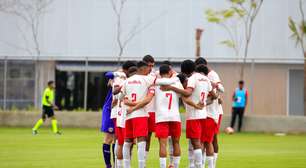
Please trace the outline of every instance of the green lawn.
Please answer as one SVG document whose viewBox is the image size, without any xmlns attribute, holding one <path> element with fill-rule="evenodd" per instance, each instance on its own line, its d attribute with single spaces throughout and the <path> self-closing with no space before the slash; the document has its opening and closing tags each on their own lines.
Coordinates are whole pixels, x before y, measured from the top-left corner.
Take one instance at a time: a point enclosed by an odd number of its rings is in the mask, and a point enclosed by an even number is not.
<svg viewBox="0 0 306 168">
<path fill-rule="evenodd" d="M 100 168 L 104 167 L 101 150 L 101 146 L 103 135 L 96 129 L 63 129 L 63 135 L 59 136 L 52 134 L 50 129 L 41 129 L 38 135 L 32 136 L 30 128 L 0 128 L 0 168 Z M 218 168 L 306 168 L 306 135 L 290 135 L 281 137 L 268 134 L 244 133 L 243 134 L 225 135 L 220 135 L 220 151 L 218 163 Z M 158 152 L 158 145 L 156 139 L 154 139 L 147 164 L 147 168 L 155 168 L 159 167 Z M 182 152 L 181 167 L 186 168 L 188 164 L 187 153 L 187 144 L 184 135 L 181 140 Z M 135 148 L 134 150 L 133 167 L 137 167 Z"/>
</svg>

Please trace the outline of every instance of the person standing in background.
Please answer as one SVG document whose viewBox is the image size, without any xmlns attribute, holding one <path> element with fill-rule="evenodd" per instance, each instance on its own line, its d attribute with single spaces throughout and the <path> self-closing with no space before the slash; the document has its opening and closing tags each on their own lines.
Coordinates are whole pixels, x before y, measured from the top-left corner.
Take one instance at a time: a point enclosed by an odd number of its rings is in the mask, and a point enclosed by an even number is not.
<svg viewBox="0 0 306 168">
<path fill-rule="evenodd" d="M 57 120 L 54 113 L 54 110 L 56 110 L 59 108 L 54 104 L 54 100 L 55 94 L 54 96 L 55 85 L 54 81 L 48 81 L 48 85 L 44 91 L 42 99 L 42 116 L 36 123 L 32 130 L 33 135 L 34 135 L 38 134 L 38 130 L 43 123 L 45 122 L 46 118 L 51 118 L 51 122 L 53 133 L 60 135 L 61 135 L 61 132 L 58 131 L 57 122 Z"/>
<path fill-rule="evenodd" d="M 248 97 L 248 92 L 244 87 L 244 81 L 240 80 L 239 82 L 239 86 L 234 92 L 232 99 L 233 102 L 232 107 L 232 114 L 231 123 L 231 127 L 234 128 L 236 118 L 237 114 L 239 119 L 238 124 L 238 132 L 242 131 L 241 130 L 242 125 L 243 121 L 244 112 L 247 105 Z"/>
</svg>

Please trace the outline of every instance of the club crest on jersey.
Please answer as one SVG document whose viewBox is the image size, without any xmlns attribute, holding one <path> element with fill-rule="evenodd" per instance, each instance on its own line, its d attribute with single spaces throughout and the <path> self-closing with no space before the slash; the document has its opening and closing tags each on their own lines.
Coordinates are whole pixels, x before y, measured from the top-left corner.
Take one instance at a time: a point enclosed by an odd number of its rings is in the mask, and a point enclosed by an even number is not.
<svg viewBox="0 0 306 168">
<path fill-rule="evenodd" d="M 114 131 L 112 127 L 109 127 L 108 130 L 111 134 L 113 131 Z"/>
</svg>

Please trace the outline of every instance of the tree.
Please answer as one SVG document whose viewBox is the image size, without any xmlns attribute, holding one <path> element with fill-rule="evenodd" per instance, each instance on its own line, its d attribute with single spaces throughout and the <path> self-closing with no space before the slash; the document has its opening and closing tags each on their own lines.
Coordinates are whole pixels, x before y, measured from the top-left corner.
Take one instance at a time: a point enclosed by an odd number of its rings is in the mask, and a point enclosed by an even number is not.
<svg viewBox="0 0 306 168">
<path fill-rule="evenodd" d="M 130 30 L 126 30 L 126 29 L 122 23 L 123 19 L 123 11 L 126 4 L 128 0 L 110 0 L 112 8 L 116 16 L 116 41 L 118 45 L 119 49 L 118 56 L 118 63 L 120 63 L 122 56 L 123 55 L 126 48 L 129 43 L 133 38 L 144 30 L 152 24 L 161 17 L 167 13 L 166 11 L 162 12 L 154 18 L 143 24 L 140 22 L 140 18 L 138 18 L 136 23 L 134 24 Z"/>
<path fill-rule="evenodd" d="M 217 24 L 221 26 L 229 35 L 229 39 L 220 42 L 224 45 L 234 50 L 236 56 L 240 57 L 240 53 L 242 49 L 243 55 L 243 62 L 241 67 L 240 78 L 243 79 L 244 77 L 244 67 L 248 56 L 249 48 L 252 38 L 254 22 L 262 6 L 263 0 L 226 0 L 230 3 L 230 7 L 228 9 L 220 10 L 219 11 L 210 9 L 206 10 L 206 15 L 208 22 Z"/>
<path fill-rule="evenodd" d="M 299 11 L 301 15 L 301 21 L 298 22 L 293 20 L 292 17 L 289 17 L 288 20 L 288 25 L 292 33 L 291 38 L 295 40 L 296 42 L 296 46 L 300 46 L 302 53 L 305 57 L 306 58 L 305 52 L 306 46 L 305 47 L 306 33 L 306 22 L 304 13 L 303 8 L 303 6 L 304 0 L 300 0 L 299 3 Z"/>
<path fill-rule="evenodd" d="M 33 55 L 39 57 L 41 54 L 41 47 L 39 39 L 39 30 L 42 17 L 46 14 L 48 8 L 54 0 L 0 0 L 0 12 L 17 17 L 23 21 L 25 25 L 31 32 L 24 32 L 22 28 L 17 24 L 17 28 L 23 39 L 26 47 L 22 47 L 16 44 L 12 44 L 7 42 L 2 42 L 5 44 L 16 49 L 26 51 L 29 55 Z M 39 99 L 38 99 L 43 88 L 40 85 L 40 65 L 37 60 L 35 66 L 36 67 L 35 76 L 35 89 L 34 98 L 35 102 L 34 103 L 37 108 L 40 103 Z"/>
<path fill-rule="evenodd" d="M 299 11 L 301 16 L 301 20 L 299 21 L 294 21 L 290 16 L 288 19 L 288 25 L 292 33 L 291 38 L 295 40 L 296 42 L 296 47 L 299 46 L 304 56 L 304 113 L 306 116 L 306 105 L 305 107 L 306 101 L 306 49 L 305 43 L 306 37 L 306 22 L 304 12 L 303 5 L 305 2 L 305 0 L 300 0 L 299 3 Z"/>
<path fill-rule="evenodd" d="M 32 47 L 29 46 L 29 40 L 26 33 L 23 30 L 18 24 L 17 26 L 18 30 L 22 36 L 23 39 L 26 47 L 21 47 L 17 45 L 4 42 L 6 44 L 16 49 L 20 49 L 25 51 L 32 55 L 40 56 L 41 54 L 41 48 L 39 40 L 39 29 L 41 21 L 41 19 L 46 13 L 48 8 L 53 1 L 54 0 L 0 0 L 0 12 L 14 16 L 22 20 L 26 26 L 31 31 L 30 34 L 30 38 L 32 45 Z"/>
</svg>

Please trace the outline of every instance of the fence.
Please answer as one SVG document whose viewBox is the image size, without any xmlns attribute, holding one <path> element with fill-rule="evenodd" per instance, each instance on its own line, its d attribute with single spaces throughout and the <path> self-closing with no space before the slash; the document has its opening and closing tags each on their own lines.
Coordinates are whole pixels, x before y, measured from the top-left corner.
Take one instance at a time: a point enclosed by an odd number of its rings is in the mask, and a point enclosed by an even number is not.
<svg viewBox="0 0 306 168">
<path fill-rule="evenodd" d="M 106 90 L 105 82 L 102 72 L 113 70 L 119 66 L 114 57 L 49 57 L 45 56 L 40 59 L 36 57 L 0 57 L 0 108 L 4 109 L 38 107 L 40 106 L 40 98 L 43 90 L 48 79 L 56 80 L 58 86 L 57 93 L 62 93 L 61 98 L 56 102 L 59 104 L 69 102 L 76 105 L 70 106 L 70 110 L 74 110 L 77 108 L 90 109 L 93 104 L 100 104 L 91 110 L 97 110 L 102 106 Z M 304 115 L 303 88 L 303 59 L 260 59 L 251 58 L 247 60 L 245 68 L 245 76 L 246 86 L 250 94 L 249 104 L 247 110 L 249 114 L 260 115 Z M 239 75 L 241 59 L 219 58 L 207 58 L 210 66 L 218 72 L 227 91 L 223 96 L 224 100 L 224 109 L 225 113 L 230 113 L 232 92 L 237 86 L 237 82 L 240 78 Z M 162 61 L 166 59 L 172 61 L 175 69 L 179 70 L 179 66 L 184 57 L 177 58 L 156 58 L 157 61 Z M 69 84 L 70 86 L 73 79 L 74 86 L 68 95 L 67 90 Z M 72 74 L 76 75 L 71 80 L 67 77 Z M 62 82 L 64 90 L 59 90 Z M 125 57 L 123 60 L 134 59 Z M 44 75 L 50 73 L 54 75 Z M 77 99 L 79 103 L 74 103 Z M 47 79 L 43 76 L 49 76 Z"/>
</svg>

